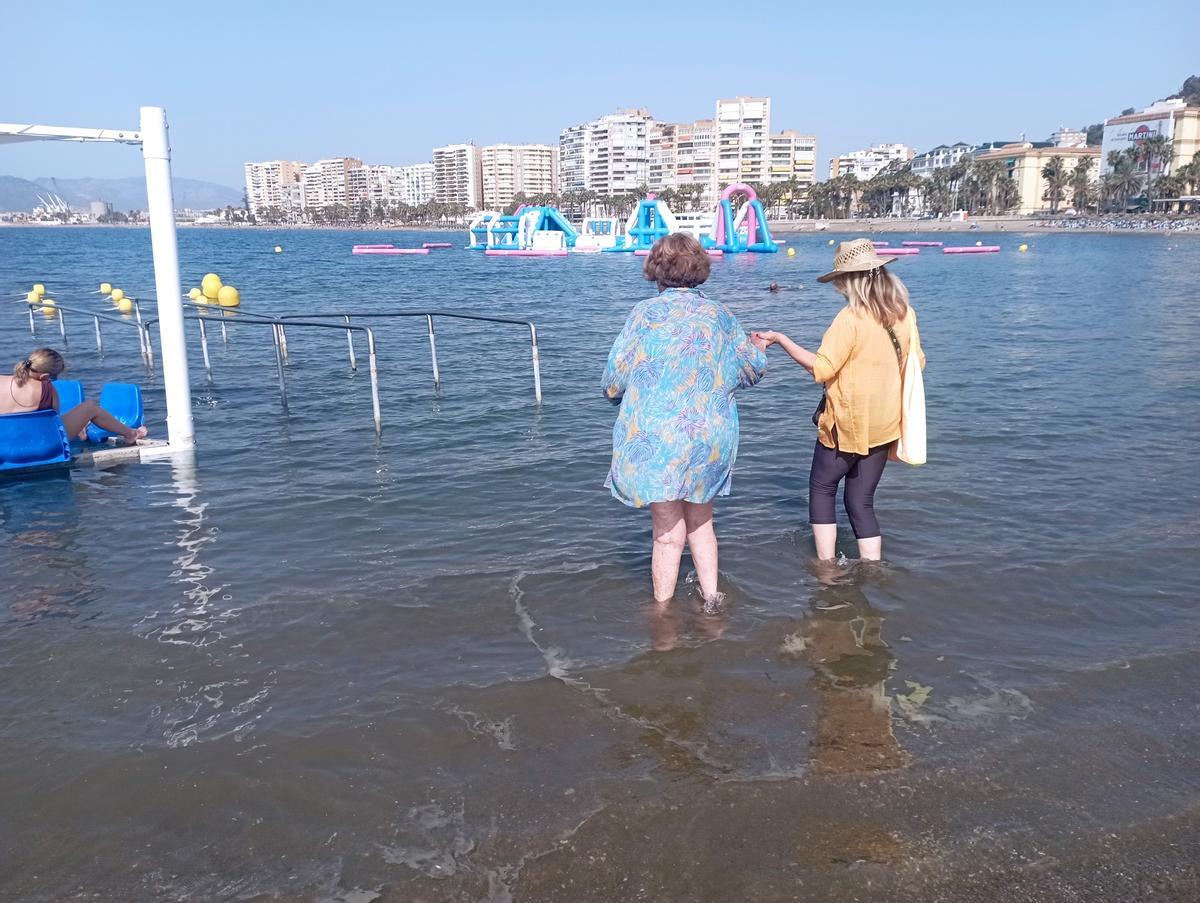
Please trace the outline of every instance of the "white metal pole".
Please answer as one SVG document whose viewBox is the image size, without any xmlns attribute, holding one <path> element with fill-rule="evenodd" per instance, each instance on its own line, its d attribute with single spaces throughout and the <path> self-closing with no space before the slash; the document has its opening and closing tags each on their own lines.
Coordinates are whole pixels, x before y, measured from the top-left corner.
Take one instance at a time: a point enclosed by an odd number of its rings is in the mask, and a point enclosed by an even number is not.
<svg viewBox="0 0 1200 903">
<path fill-rule="evenodd" d="M 163 377 L 166 398 L 168 438 L 171 448 L 186 449 L 194 445 L 191 391 L 185 342 L 176 228 L 174 218 L 168 128 L 164 108 L 143 106 L 140 110 L 140 127 L 145 165 L 150 225 L 156 289 Z"/>
</svg>

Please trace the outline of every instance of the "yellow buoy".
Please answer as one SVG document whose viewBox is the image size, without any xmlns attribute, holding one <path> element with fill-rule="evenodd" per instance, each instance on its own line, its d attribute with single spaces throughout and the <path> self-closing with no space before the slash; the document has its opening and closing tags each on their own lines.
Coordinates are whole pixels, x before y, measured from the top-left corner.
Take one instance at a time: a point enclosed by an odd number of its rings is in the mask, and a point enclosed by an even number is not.
<svg viewBox="0 0 1200 903">
<path fill-rule="evenodd" d="M 788 247 L 787 252 L 787 256 L 790 257 L 794 257 L 796 252 L 795 253 L 795 248 Z"/>
<path fill-rule="evenodd" d="M 104 282 L 100 284 L 99 289 L 100 293 L 107 295 L 111 294 L 112 290 L 112 283 Z"/>
<path fill-rule="evenodd" d="M 282 247 L 278 245 L 274 247 L 274 253 L 282 253 L 283 250 Z"/>
<path fill-rule="evenodd" d="M 33 285 L 33 292 L 37 294 L 40 297 L 46 294 L 45 284 L 38 283 L 38 284 Z"/>
<path fill-rule="evenodd" d="M 206 305 L 213 303 L 210 299 L 202 295 L 201 295 L 195 299 L 194 299 L 197 304 Z"/>
<path fill-rule="evenodd" d="M 231 285 L 225 285 L 220 288 L 218 295 L 218 302 L 221 307 L 236 307 L 240 305 L 240 295 L 238 289 Z"/>
<path fill-rule="evenodd" d="M 123 290 L 119 288 L 114 288 L 111 293 L 111 300 L 115 303 L 120 302 L 125 296 Z"/>
<path fill-rule="evenodd" d="M 976 246 L 982 246 L 982 241 L 978 240 L 975 242 Z"/>
<path fill-rule="evenodd" d="M 46 298 L 43 302 L 45 306 L 41 307 L 41 313 L 47 316 L 54 316 L 57 312 L 55 303 L 52 299 Z"/>
<path fill-rule="evenodd" d="M 214 273 L 208 273 L 203 278 L 201 284 L 201 289 L 204 296 L 211 300 L 217 300 L 219 292 L 222 286 L 222 282 L 219 276 Z"/>
<path fill-rule="evenodd" d="M 121 298 L 116 301 L 116 308 L 120 313 L 127 314 L 132 312 L 133 308 L 133 303 L 132 299 L 126 298 Z"/>
<path fill-rule="evenodd" d="M 1018 247 L 1019 252 L 1027 252 L 1028 250 L 1028 245 L 1026 244 L 1022 244 Z"/>
<path fill-rule="evenodd" d="M 36 303 L 41 300 L 41 296 L 35 291 L 32 290 L 27 293 L 26 300 L 31 303 Z"/>
<path fill-rule="evenodd" d="M 828 244 L 832 246 L 833 244 L 834 246 L 835 242 L 833 239 L 829 239 L 828 242 Z"/>
<path fill-rule="evenodd" d="M 200 288 L 194 287 L 189 290 L 188 294 L 188 298 L 194 301 L 203 299 L 203 294 Z"/>
</svg>

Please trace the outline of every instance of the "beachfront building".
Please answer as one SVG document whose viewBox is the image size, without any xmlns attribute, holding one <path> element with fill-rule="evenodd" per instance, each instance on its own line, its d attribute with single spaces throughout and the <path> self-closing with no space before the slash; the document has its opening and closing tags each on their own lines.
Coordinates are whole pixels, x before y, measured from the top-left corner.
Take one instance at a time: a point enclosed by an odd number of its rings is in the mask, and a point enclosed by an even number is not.
<svg viewBox="0 0 1200 903">
<path fill-rule="evenodd" d="M 303 209 L 339 206 L 344 207 L 356 207 L 366 199 L 367 180 L 362 161 L 357 158 L 340 157 L 321 160 L 304 167 L 301 178 L 301 196 Z"/>
<path fill-rule="evenodd" d="M 1056 147 L 1048 142 L 1020 142 L 979 153 L 974 159 L 980 162 L 1001 162 L 1015 182 L 1017 200 L 1011 212 L 1021 215 L 1049 212 L 1053 204 L 1046 199 L 1047 185 L 1042 172 L 1053 156 L 1062 158 L 1066 171 L 1071 172 L 1081 158 L 1099 158 L 1101 151 L 1096 147 Z M 1099 168 L 1093 165 L 1088 178 L 1094 183 L 1099 177 Z M 1069 205 L 1064 198 L 1058 205 L 1060 210 L 1066 209 Z"/>
<path fill-rule="evenodd" d="M 482 197 L 483 208 L 491 210 L 501 210 L 509 207 L 518 193 L 528 196 L 555 193 L 558 187 L 558 147 L 538 144 L 515 145 L 511 144 L 495 144 L 480 148 Z"/>
<path fill-rule="evenodd" d="M 785 130 L 778 133 L 771 133 L 769 141 L 770 151 L 768 161 L 767 183 L 786 183 L 793 179 L 798 183 L 800 192 L 807 192 L 815 182 L 816 156 L 817 138 L 813 135 L 808 135 L 792 130 Z"/>
<path fill-rule="evenodd" d="M 475 210 L 480 209 L 482 202 L 482 177 L 480 149 L 472 143 L 442 146 L 433 150 L 434 197 L 438 202 L 466 207 Z"/>
<path fill-rule="evenodd" d="M 893 163 L 911 161 L 916 155 L 911 147 L 897 143 L 872 145 L 868 148 L 833 157 L 829 160 L 828 178 L 831 180 L 847 174 L 853 175 L 860 181 L 868 180 Z"/>
<path fill-rule="evenodd" d="M 307 164 L 295 161 L 276 160 L 261 162 L 245 162 L 244 168 L 247 202 L 252 216 L 259 216 L 269 209 L 274 213 L 287 214 L 298 213 L 303 207 L 302 177 Z"/>
<path fill-rule="evenodd" d="M 1109 156 L 1110 152 L 1120 152 L 1135 147 L 1147 138 L 1161 136 L 1171 142 L 1171 158 L 1167 161 L 1153 161 L 1156 175 L 1166 175 L 1189 163 L 1200 150 L 1200 107 L 1187 105 L 1182 99 L 1174 98 L 1156 103 L 1139 112 L 1110 119 L 1105 122 L 1102 141 L 1101 172 L 1106 174 L 1110 170 Z M 1141 171 L 1146 172 L 1143 164 Z"/>
<path fill-rule="evenodd" d="M 366 166 L 368 199 L 373 209 L 378 206 L 389 207 L 397 205 L 418 206 L 430 200 L 433 195 L 433 165 L 428 163 L 403 166 L 376 164 Z"/>
<path fill-rule="evenodd" d="M 647 109 L 633 108 L 615 112 L 591 121 L 562 129 L 559 140 L 559 186 L 563 192 L 593 191 L 601 195 L 613 195 L 631 192 L 648 183 L 650 158 L 649 137 L 654 122 Z"/>
<path fill-rule="evenodd" d="M 716 101 L 715 120 L 716 160 L 715 165 L 716 181 L 720 186 L 738 182 L 751 182 L 766 183 L 769 177 L 770 153 L 771 101 L 769 97 L 740 96 L 730 99 L 720 99 Z"/>
</svg>

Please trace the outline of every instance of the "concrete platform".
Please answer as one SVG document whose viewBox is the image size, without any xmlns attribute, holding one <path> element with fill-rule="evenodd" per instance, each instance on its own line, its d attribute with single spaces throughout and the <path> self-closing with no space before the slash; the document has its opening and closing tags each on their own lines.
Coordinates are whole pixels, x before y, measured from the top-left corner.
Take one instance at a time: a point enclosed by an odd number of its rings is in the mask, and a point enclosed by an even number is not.
<svg viewBox="0 0 1200 903">
<path fill-rule="evenodd" d="M 95 448 L 90 448 L 72 455 L 71 465 L 79 467 L 103 467 L 121 463 L 135 462 L 159 457 L 167 451 L 168 443 L 163 440 L 142 439 L 134 446 L 118 444 L 114 441 Z"/>
</svg>

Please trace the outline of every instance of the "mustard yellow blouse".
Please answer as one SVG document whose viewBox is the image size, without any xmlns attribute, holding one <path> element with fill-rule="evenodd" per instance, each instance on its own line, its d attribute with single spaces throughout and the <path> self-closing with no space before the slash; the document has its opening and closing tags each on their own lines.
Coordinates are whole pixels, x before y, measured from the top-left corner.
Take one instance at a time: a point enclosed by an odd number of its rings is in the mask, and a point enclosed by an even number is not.
<svg viewBox="0 0 1200 903">
<path fill-rule="evenodd" d="M 813 372 L 815 381 L 826 385 L 827 403 L 818 423 L 818 439 L 825 446 L 856 454 L 867 454 L 869 449 L 893 442 L 900 437 L 901 401 L 901 373 L 895 349 L 886 329 L 867 312 L 856 312 L 848 305 L 839 312 L 826 332 L 816 356 Z M 917 353 L 922 370 L 926 364 L 916 326 L 916 315 L 911 305 L 904 319 L 894 324 L 893 329 L 904 354 Z M 836 425 L 836 444 L 833 430 Z"/>
</svg>

